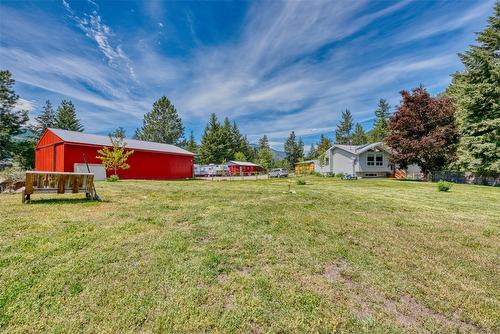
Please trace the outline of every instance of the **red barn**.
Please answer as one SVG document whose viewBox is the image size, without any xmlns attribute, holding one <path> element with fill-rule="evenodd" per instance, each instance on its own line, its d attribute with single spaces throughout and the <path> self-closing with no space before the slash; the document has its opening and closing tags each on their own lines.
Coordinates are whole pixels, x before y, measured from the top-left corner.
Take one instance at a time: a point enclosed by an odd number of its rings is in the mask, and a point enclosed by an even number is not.
<svg viewBox="0 0 500 334">
<path fill-rule="evenodd" d="M 111 142 L 108 136 L 103 136 L 50 128 L 43 134 L 35 148 L 35 170 L 44 171 L 74 172 L 75 164 L 85 163 L 85 157 L 89 164 L 102 164 L 101 160 L 96 158 L 98 150 L 105 146 L 111 147 Z M 167 144 L 135 140 L 126 138 L 127 148 L 135 151 L 128 159 L 129 169 L 117 171 L 121 179 L 170 179 L 191 178 L 193 174 L 193 158 L 194 154 L 176 146 Z"/>
<path fill-rule="evenodd" d="M 263 168 L 259 165 L 250 162 L 238 161 L 230 161 L 228 164 L 228 169 L 230 174 L 233 175 L 252 175 L 257 173 L 263 170 Z"/>
</svg>

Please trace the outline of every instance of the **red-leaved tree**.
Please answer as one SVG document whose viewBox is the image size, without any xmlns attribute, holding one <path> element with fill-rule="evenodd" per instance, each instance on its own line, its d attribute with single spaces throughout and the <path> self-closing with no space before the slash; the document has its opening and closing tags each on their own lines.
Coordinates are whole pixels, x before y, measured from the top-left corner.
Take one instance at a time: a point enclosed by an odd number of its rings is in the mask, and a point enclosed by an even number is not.
<svg viewBox="0 0 500 334">
<path fill-rule="evenodd" d="M 384 142 L 393 150 L 392 162 L 404 168 L 412 164 L 419 165 L 426 179 L 431 171 L 440 170 L 455 158 L 456 149 L 459 137 L 455 122 L 455 111 L 451 100 L 446 97 L 433 97 L 421 86 L 410 91 L 401 91 L 402 100 L 395 113 L 389 120 L 389 133 Z"/>
</svg>

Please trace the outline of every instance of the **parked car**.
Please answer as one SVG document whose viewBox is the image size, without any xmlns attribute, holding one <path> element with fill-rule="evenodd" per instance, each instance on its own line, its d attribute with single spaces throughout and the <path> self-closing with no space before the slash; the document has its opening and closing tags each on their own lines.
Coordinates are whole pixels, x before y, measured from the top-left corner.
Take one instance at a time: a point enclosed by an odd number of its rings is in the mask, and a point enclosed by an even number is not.
<svg viewBox="0 0 500 334">
<path fill-rule="evenodd" d="M 289 170 L 280 168 L 278 169 L 271 169 L 268 174 L 268 175 L 270 178 L 277 177 L 277 178 L 286 177 L 288 176 L 288 171 Z"/>
</svg>

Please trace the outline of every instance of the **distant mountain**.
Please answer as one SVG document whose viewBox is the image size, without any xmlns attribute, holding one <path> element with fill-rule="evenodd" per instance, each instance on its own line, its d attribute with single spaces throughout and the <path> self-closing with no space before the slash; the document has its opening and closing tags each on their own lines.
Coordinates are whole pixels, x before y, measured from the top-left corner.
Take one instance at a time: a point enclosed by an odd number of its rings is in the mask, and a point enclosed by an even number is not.
<svg viewBox="0 0 500 334">
<path fill-rule="evenodd" d="M 275 160 L 281 160 L 285 158 L 286 157 L 286 153 L 282 151 L 274 150 L 276 149 L 271 148 L 272 153 L 274 161 Z M 256 144 L 251 144 L 252 147 L 257 148 L 258 148 L 258 145 Z"/>
</svg>

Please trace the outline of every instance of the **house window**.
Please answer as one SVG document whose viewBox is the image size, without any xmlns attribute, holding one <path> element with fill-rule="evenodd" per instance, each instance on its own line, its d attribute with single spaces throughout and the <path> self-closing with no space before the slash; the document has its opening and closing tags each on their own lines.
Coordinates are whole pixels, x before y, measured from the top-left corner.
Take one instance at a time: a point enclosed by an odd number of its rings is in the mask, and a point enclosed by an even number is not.
<svg viewBox="0 0 500 334">
<path fill-rule="evenodd" d="M 375 159 L 375 158 L 373 154 L 368 154 L 367 157 L 367 165 L 370 166 L 374 166 L 375 162 L 374 163 Z"/>
<path fill-rule="evenodd" d="M 368 154 L 367 157 L 367 165 L 370 166 L 383 166 L 383 154 L 381 153 L 377 153 L 373 154 Z"/>
</svg>

